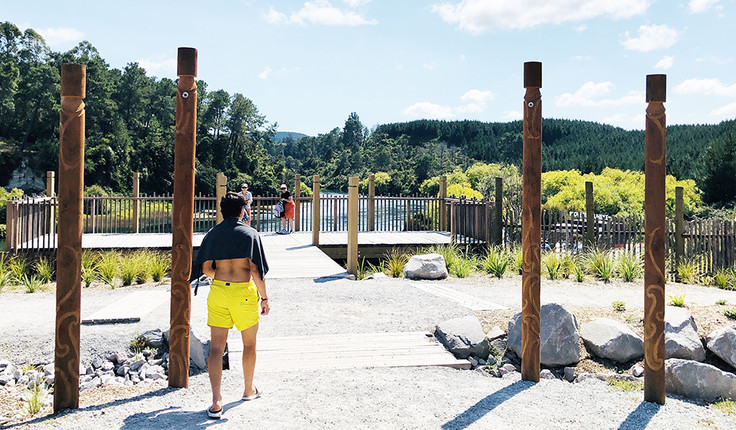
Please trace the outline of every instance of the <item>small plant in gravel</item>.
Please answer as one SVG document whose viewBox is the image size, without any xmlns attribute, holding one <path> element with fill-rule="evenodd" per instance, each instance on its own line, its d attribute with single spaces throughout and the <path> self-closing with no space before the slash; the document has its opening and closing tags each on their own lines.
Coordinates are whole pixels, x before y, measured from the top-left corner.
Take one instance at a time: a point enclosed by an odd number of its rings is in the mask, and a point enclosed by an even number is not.
<svg viewBox="0 0 736 430">
<path fill-rule="evenodd" d="M 511 270 L 517 274 L 521 275 L 523 270 L 523 250 L 521 246 L 514 246 L 509 253 L 510 258 Z"/>
<path fill-rule="evenodd" d="M 31 415 L 35 415 L 37 413 L 42 409 L 44 401 L 47 395 L 47 392 L 44 387 L 45 382 L 42 378 L 42 380 L 32 384 L 27 390 L 27 398 L 26 403 L 24 408 L 27 413 Z"/>
<path fill-rule="evenodd" d="M 12 258 L 9 263 L 9 270 L 11 274 L 12 279 L 11 280 L 17 285 L 21 284 L 24 276 L 28 274 L 30 267 L 30 263 L 23 255 L 19 255 Z"/>
<path fill-rule="evenodd" d="M 155 258 L 155 253 L 151 251 L 146 250 L 136 252 L 130 257 L 136 260 L 138 269 L 135 273 L 135 282 L 138 284 L 143 284 L 147 282 L 150 277 L 151 267 L 151 263 Z"/>
<path fill-rule="evenodd" d="M 131 286 L 137 275 L 140 270 L 141 261 L 133 254 L 130 254 L 121 258 L 120 267 L 120 277 L 122 281 L 122 286 Z"/>
<path fill-rule="evenodd" d="M 718 288 L 723 289 L 730 289 L 731 274 L 729 270 L 721 269 L 716 271 L 713 276 L 711 280 L 711 285 Z"/>
<path fill-rule="evenodd" d="M 560 257 L 561 263 L 561 276 L 565 279 L 569 279 L 574 272 L 578 264 L 574 255 L 568 254 L 564 254 Z"/>
<path fill-rule="evenodd" d="M 82 252 L 81 263 L 81 276 L 85 287 L 89 287 L 97 278 L 97 255 L 93 251 L 89 250 L 85 250 Z"/>
<path fill-rule="evenodd" d="M 454 267 L 463 257 L 457 245 L 453 244 L 448 244 L 446 245 L 439 245 L 432 247 L 427 250 L 429 252 L 436 253 L 442 255 L 445 261 L 446 266 L 449 273 L 454 273 Z"/>
<path fill-rule="evenodd" d="M 611 278 L 613 276 L 615 263 L 613 258 L 610 252 L 596 249 L 590 252 L 586 257 L 586 264 L 589 271 L 599 279 L 607 283 Z"/>
<path fill-rule="evenodd" d="M 684 261 L 678 264 L 676 269 L 679 280 L 684 283 L 691 284 L 697 283 L 699 275 L 698 270 L 698 266 L 696 262 L 691 260 L 692 261 Z"/>
<path fill-rule="evenodd" d="M 97 271 L 102 281 L 108 284 L 111 288 L 115 288 L 115 280 L 118 274 L 120 263 L 120 257 L 118 253 L 114 251 L 107 251 L 100 255 L 97 265 Z"/>
<path fill-rule="evenodd" d="M 670 296 L 668 296 L 668 305 L 672 306 L 683 307 L 684 307 L 685 303 L 685 299 L 686 295 L 684 291 L 680 291 Z"/>
<path fill-rule="evenodd" d="M 407 263 L 409 258 L 408 255 L 398 249 L 394 248 L 385 255 L 385 267 L 389 276 L 396 278 L 401 277 L 403 273 L 403 266 Z"/>
<path fill-rule="evenodd" d="M 552 251 L 553 252 L 547 252 L 542 255 L 542 264 L 546 270 L 550 280 L 558 279 L 561 275 L 562 269 L 562 261 L 556 253 Z"/>
<path fill-rule="evenodd" d="M 169 270 L 170 266 L 170 256 L 164 253 L 155 253 L 153 258 L 150 262 L 150 266 L 149 268 L 152 280 L 155 282 L 160 282 Z"/>
<path fill-rule="evenodd" d="M 576 264 L 573 269 L 573 272 L 576 282 L 584 282 L 585 274 L 585 270 L 582 264 Z"/>
<path fill-rule="evenodd" d="M 607 380 L 610 387 L 620 390 L 630 392 L 642 391 L 644 386 L 642 382 L 638 381 L 631 381 L 623 379 L 615 379 L 614 378 Z"/>
<path fill-rule="evenodd" d="M 54 269 L 54 265 L 52 261 L 45 257 L 41 257 L 35 264 L 35 269 L 38 276 L 42 279 L 44 284 L 50 283 L 53 278 L 55 270 Z"/>
<path fill-rule="evenodd" d="M 451 273 L 460 278 L 464 278 L 468 276 L 473 270 L 476 266 L 474 259 L 467 256 L 462 256 L 457 260 L 456 260 Z"/>
<path fill-rule="evenodd" d="M 378 272 L 380 270 L 373 265 L 371 263 L 367 262 L 365 258 L 362 258 L 358 263 L 357 267 L 356 280 L 362 280 L 371 275 Z"/>
<path fill-rule="evenodd" d="M 28 275 L 24 275 L 21 282 L 24 288 L 27 293 L 34 293 L 44 285 L 44 283 L 42 279 L 34 275 L 29 277 Z"/>
<path fill-rule="evenodd" d="M 617 300 L 612 302 L 612 307 L 614 310 L 622 312 L 626 310 L 626 307 L 625 302 Z"/>
<path fill-rule="evenodd" d="M 616 271 L 623 280 L 627 282 L 631 282 L 643 275 L 643 262 L 641 256 L 630 252 L 626 252 L 618 255 L 616 266 Z"/>
<path fill-rule="evenodd" d="M 736 415 L 736 402 L 728 399 L 723 400 L 719 401 L 712 404 L 714 408 L 719 410 L 723 413 L 727 414 Z"/>
<path fill-rule="evenodd" d="M 724 306 L 727 305 L 727 301 L 723 299 L 720 299 L 715 302 L 716 305 Z"/>
<path fill-rule="evenodd" d="M 736 308 L 733 308 L 725 310 L 723 312 L 725 316 L 732 319 L 736 319 Z"/>
<path fill-rule="evenodd" d="M 135 354 L 140 354 L 146 349 L 148 345 L 148 341 L 146 337 L 140 334 L 136 334 L 133 339 L 129 343 L 129 347 L 131 352 Z"/>
<path fill-rule="evenodd" d="M 494 246 L 489 248 L 485 255 L 485 257 L 482 261 L 482 269 L 486 272 L 495 276 L 500 279 L 505 273 L 509 264 L 509 257 L 506 251 L 501 247 Z"/>
</svg>

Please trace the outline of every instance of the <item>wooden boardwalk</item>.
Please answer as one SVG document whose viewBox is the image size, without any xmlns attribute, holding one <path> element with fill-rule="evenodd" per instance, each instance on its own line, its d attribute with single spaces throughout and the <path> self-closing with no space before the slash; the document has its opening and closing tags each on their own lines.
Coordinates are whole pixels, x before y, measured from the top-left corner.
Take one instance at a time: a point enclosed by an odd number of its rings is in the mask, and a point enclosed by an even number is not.
<svg viewBox="0 0 736 430">
<path fill-rule="evenodd" d="M 445 366 L 466 369 L 471 367 L 469 361 L 457 359 L 429 334 L 424 332 L 394 332 L 390 333 L 348 334 L 301 336 L 272 338 L 259 338 L 257 342 L 258 357 L 256 363 L 256 372 L 299 371 L 322 369 L 338 369 L 380 367 Z M 237 336 L 231 336 L 228 341 L 231 370 L 241 371 L 242 340 Z"/>
</svg>

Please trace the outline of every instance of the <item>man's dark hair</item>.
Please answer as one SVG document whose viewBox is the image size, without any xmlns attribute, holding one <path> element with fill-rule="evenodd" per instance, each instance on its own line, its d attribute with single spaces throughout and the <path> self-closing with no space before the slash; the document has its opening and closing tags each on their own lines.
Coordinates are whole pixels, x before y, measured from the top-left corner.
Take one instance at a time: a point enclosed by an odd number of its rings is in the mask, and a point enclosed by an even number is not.
<svg viewBox="0 0 736 430">
<path fill-rule="evenodd" d="M 225 196 L 222 197 L 220 204 L 220 206 L 223 218 L 238 218 L 242 209 L 245 205 L 245 201 L 242 195 L 232 192 L 227 192 Z"/>
</svg>

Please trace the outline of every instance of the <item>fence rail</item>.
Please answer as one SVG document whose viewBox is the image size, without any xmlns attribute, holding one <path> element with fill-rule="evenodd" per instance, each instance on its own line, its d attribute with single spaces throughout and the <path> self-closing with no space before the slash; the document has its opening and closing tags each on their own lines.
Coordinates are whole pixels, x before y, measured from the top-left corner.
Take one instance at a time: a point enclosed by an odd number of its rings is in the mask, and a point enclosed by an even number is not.
<svg viewBox="0 0 736 430">
<path fill-rule="evenodd" d="M 505 207 L 501 229 L 501 237 L 494 237 L 495 202 L 488 200 L 410 196 L 359 196 L 359 231 L 440 231 L 442 205 L 448 208 L 449 228 L 453 242 L 466 246 L 497 243 L 509 246 L 521 244 L 521 217 L 519 212 Z M 83 233 L 171 233 L 173 196 L 154 196 L 135 197 L 121 196 L 83 197 Z M 8 201 L 6 250 L 27 250 L 54 249 L 56 245 L 56 224 L 58 205 L 56 197 L 25 197 Z M 709 219 L 684 221 L 682 258 L 694 261 L 703 273 L 736 265 L 736 220 Z M 579 253 L 585 244 L 587 214 L 544 210 L 542 214 L 542 246 L 546 249 L 568 253 Z M 618 217 L 596 216 L 593 223 L 595 247 L 642 254 L 644 250 L 644 221 L 642 217 Z M 348 196 L 323 193 L 320 198 L 320 231 L 347 231 L 348 217 Z M 251 225 L 261 232 L 272 232 L 282 229 L 282 220 L 273 215 L 273 207 L 279 200 L 279 196 L 256 196 L 251 207 Z M 215 225 L 217 208 L 215 197 L 197 196 L 194 201 L 194 232 L 206 232 Z M 299 215 L 295 227 L 296 231 L 312 231 L 312 197 L 297 197 L 294 203 Z M 674 220 L 667 220 L 667 247 L 673 255 L 677 236 Z M 370 221 L 368 214 L 374 214 Z"/>
</svg>

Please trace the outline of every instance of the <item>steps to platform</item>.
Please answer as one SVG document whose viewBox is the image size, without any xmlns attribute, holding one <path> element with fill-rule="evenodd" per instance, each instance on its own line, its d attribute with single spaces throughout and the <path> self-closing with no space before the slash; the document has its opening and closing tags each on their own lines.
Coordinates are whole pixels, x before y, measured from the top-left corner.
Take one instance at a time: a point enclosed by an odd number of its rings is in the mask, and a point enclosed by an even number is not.
<svg viewBox="0 0 736 430">
<path fill-rule="evenodd" d="M 256 372 L 297 371 L 327 369 L 336 369 L 388 367 L 444 366 L 463 369 L 470 368 L 470 363 L 466 360 L 457 359 L 432 337 L 425 332 L 394 332 L 390 333 L 349 334 L 303 336 L 270 338 L 257 338 L 257 349 Z M 228 340 L 231 370 L 241 370 L 242 341 L 236 331 Z"/>
</svg>

